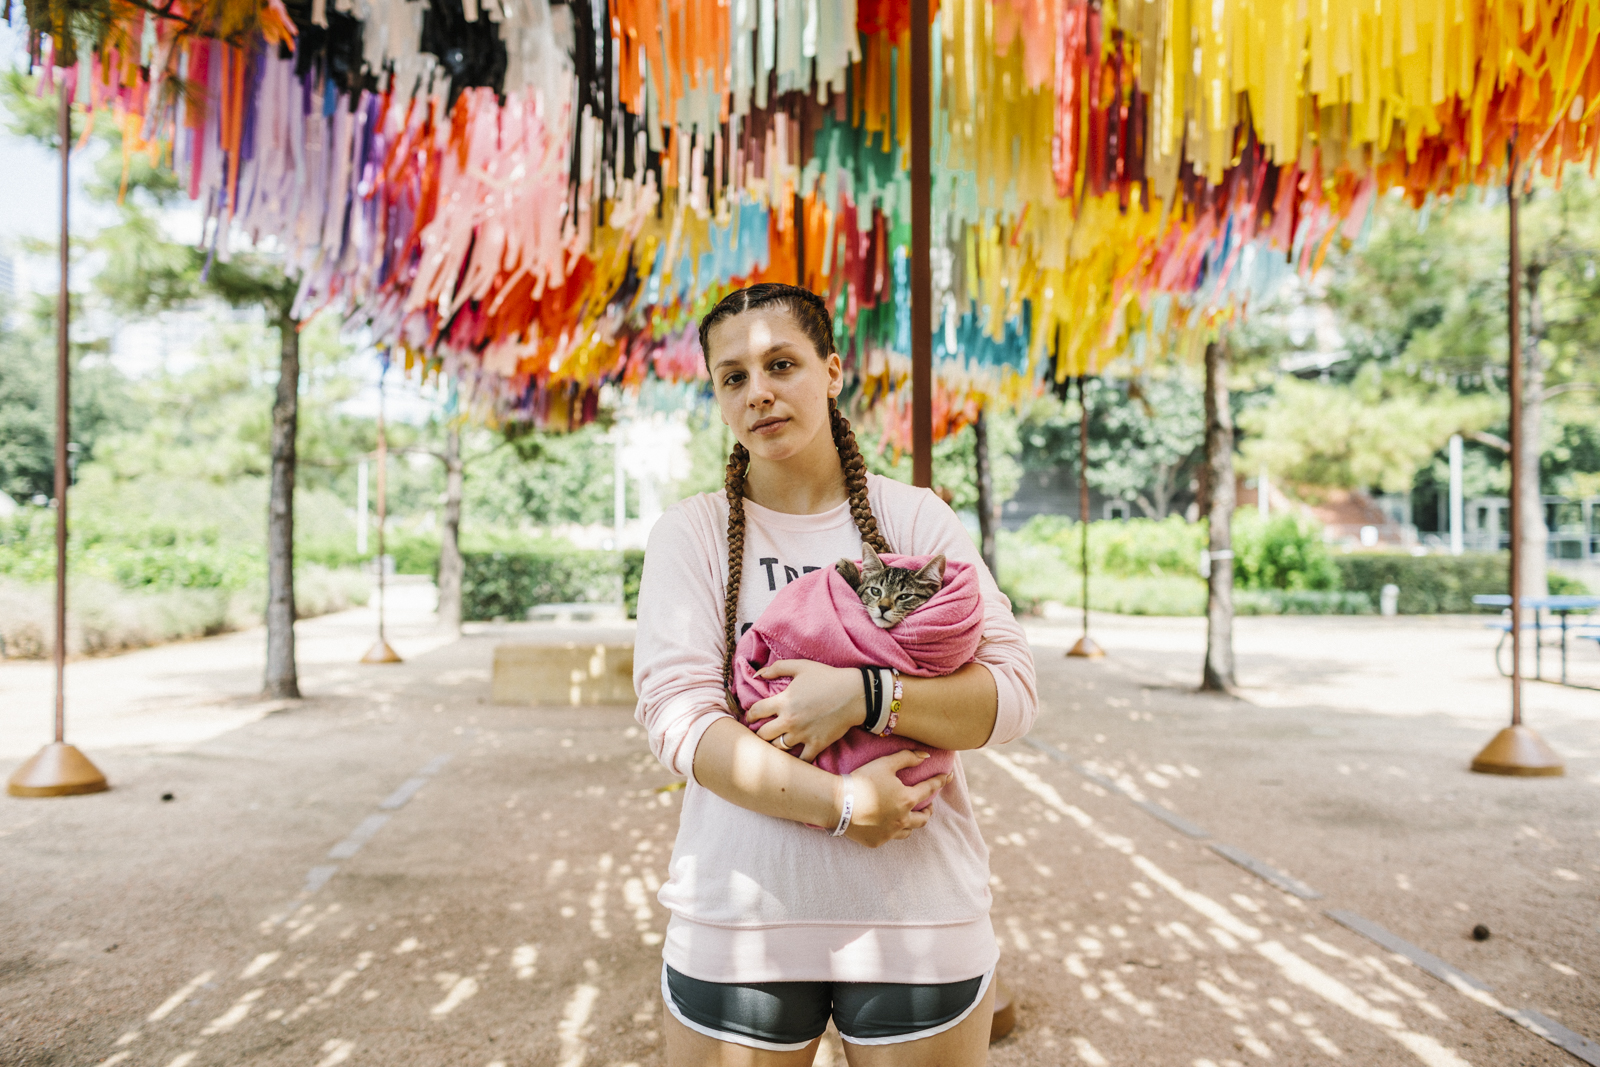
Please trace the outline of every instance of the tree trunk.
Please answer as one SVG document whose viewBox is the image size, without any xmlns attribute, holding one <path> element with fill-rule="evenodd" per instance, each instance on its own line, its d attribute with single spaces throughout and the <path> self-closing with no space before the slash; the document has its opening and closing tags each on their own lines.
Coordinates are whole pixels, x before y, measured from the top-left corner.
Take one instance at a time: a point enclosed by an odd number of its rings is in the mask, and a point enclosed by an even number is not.
<svg viewBox="0 0 1600 1067">
<path fill-rule="evenodd" d="M 299 698 L 294 639 L 295 606 L 293 578 L 293 505 L 297 462 L 296 451 L 299 367 L 298 322 L 286 312 L 279 315 L 280 349 L 280 378 L 272 414 L 268 546 L 267 660 L 263 694 L 268 698 Z"/>
<path fill-rule="evenodd" d="M 977 492 L 977 506 L 980 535 L 980 553 L 986 565 L 998 583 L 999 576 L 996 543 L 996 507 L 994 498 L 986 419 L 986 413 L 981 408 L 974 426 L 975 436 L 975 457 Z"/>
<path fill-rule="evenodd" d="M 1530 598 L 1548 596 L 1547 557 L 1548 535 L 1542 498 L 1540 473 L 1542 413 L 1545 371 L 1541 348 L 1546 329 L 1538 286 L 1546 265 L 1536 260 L 1525 265 L 1524 274 L 1528 305 L 1528 324 L 1524 346 L 1523 437 L 1519 486 L 1521 513 L 1521 549 L 1519 562 L 1522 574 L 1521 595 Z"/>
<path fill-rule="evenodd" d="M 1203 480 L 1209 529 L 1210 571 L 1208 581 L 1207 631 L 1208 639 L 1201 691 L 1233 693 L 1235 685 L 1232 639 L 1233 607 L 1233 553 L 1231 547 L 1231 521 L 1235 503 L 1235 485 L 1232 463 L 1233 433 L 1228 382 L 1228 357 L 1226 345 L 1219 341 L 1208 344 L 1205 355 L 1205 476 Z"/>
<path fill-rule="evenodd" d="M 460 430 L 453 423 L 447 433 L 445 453 L 446 489 L 438 577 L 438 614 L 441 625 L 453 633 L 459 633 L 462 619 L 462 588 L 463 562 L 459 547 L 459 536 L 463 487 L 463 472 L 460 451 Z"/>
</svg>

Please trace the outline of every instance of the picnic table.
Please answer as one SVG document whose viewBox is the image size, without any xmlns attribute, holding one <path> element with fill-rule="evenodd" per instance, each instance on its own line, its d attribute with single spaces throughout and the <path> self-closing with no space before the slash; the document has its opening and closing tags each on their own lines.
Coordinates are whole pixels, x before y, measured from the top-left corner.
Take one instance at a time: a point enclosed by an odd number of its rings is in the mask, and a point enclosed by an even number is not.
<svg viewBox="0 0 1600 1067">
<path fill-rule="evenodd" d="M 1542 597 L 1520 597 L 1523 608 L 1534 610 L 1535 679 L 1542 680 L 1542 643 L 1540 636 L 1544 628 L 1543 615 L 1547 611 L 1559 617 L 1561 664 L 1560 684 L 1567 685 L 1569 616 L 1575 612 L 1588 613 L 1600 608 L 1600 595 L 1553 595 Z M 1472 601 L 1478 605 L 1507 608 L 1511 606 L 1511 597 L 1507 594 L 1474 595 Z M 1496 665 L 1502 675 L 1509 676 L 1510 672 L 1501 665 L 1501 652 L 1510 630 L 1509 619 L 1489 624 L 1502 630 L 1502 638 L 1496 649 Z M 1600 641 L 1600 633 L 1581 635 Z"/>
</svg>

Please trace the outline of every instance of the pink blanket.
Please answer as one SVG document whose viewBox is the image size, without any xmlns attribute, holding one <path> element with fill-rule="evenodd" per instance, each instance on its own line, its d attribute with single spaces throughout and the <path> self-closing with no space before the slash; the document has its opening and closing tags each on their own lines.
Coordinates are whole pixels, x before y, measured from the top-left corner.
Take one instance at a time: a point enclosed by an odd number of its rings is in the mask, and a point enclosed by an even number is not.
<svg viewBox="0 0 1600 1067">
<path fill-rule="evenodd" d="M 734 692 L 743 709 L 786 688 L 790 678 L 762 679 L 755 674 L 767 664 L 784 659 L 805 659 L 837 667 L 888 666 L 910 676 L 931 677 L 949 674 L 971 661 L 979 644 L 984 618 L 978 578 L 972 565 L 947 560 L 943 587 L 928 602 L 887 631 L 874 623 L 857 594 L 832 565 L 805 575 L 783 588 L 735 647 Z M 931 752 L 930 758 L 898 773 L 907 786 L 955 769 L 955 754 L 894 736 L 879 737 L 857 726 L 819 756 L 816 765 L 832 773 L 843 774 L 883 756 L 909 748 Z M 880 559 L 888 566 L 920 568 L 932 558 L 881 554 Z M 765 720 L 746 723 L 756 730 Z"/>
</svg>

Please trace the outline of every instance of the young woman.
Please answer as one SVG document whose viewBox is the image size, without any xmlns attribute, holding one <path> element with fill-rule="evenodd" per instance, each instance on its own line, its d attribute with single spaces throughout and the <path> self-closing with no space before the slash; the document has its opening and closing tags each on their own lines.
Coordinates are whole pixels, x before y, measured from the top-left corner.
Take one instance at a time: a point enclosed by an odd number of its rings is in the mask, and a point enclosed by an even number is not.
<svg viewBox="0 0 1600 1067">
<path fill-rule="evenodd" d="M 907 788 L 895 773 L 925 757 L 911 750 L 875 761 L 844 777 L 826 773 L 810 761 L 868 715 L 861 673 L 797 659 L 771 664 L 764 675 L 792 678 L 787 690 L 746 710 L 750 720 L 769 719 L 755 734 L 736 718 L 727 695 L 734 643 L 785 583 L 810 570 L 861 557 L 863 544 L 908 555 L 944 555 L 978 566 L 984 598 L 984 637 L 974 661 L 947 677 L 905 678 L 896 734 L 934 747 L 965 751 L 1025 735 L 1037 711 L 1032 659 L 1020 628 L 959 520 L 933 493 L 868 474 L 848 424 L 835 405 L 843 377 L 826 305 L 796 286 L 763 284 L 729 294 L 701 321 L 700 336 L 721 414 L 736 438 L 723 493 L 696 496 L 667 511 L 651 533 L 639 597 L 635 676 L 639 715 L 658 759 L 688 780 L 674 853 L 660 899 L 671 912 L 664 950 L 665 1032 L 669 1067 L 810 1065 L 830 1015 L 837 1022 L 851 1064 L 966 1067 L 986 1063 L 997 947 L 991 926 L 988 858 L 961 770 Z"/>
</svg>

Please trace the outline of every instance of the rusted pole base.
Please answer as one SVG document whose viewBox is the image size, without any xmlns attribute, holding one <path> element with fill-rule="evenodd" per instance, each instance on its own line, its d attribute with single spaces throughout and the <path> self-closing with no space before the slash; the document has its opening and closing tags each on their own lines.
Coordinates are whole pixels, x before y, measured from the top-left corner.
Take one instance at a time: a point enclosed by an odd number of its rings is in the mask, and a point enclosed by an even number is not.
<svg viewBox="0 0 1600 1067">
<path fill-rule="evenodd" d="M 1101 659 L 1105 658 L 1105 652 L 1089 635 L 1084 634 L 1065 655 L 1071 658 Z"/>
<path fill-rule="evenodd" d="M 1011 990 L 997 975 L 994 980 L 995 994 L 990 1040 L 991 1044 L 1002 1039 L 1014 1029 L 1016 1022 L 1015 1002 Z"/>
<path fill-rule="evenodd" d="M 1480 751 L 1471 764 L 1472 772 L 1513 776 L 1564 776 L 1564 765 L 1557 753 L 1531 728 L 1520 724 L 1504 728 Z"/>
<path fill-rule="evenodd" d="M 9 795 L 21 797 L 44 797 L 89 794 L 108 790 L 110 786 L 102 772 L 74 746 L 59 741 L 45 746 L 14 773 L 8 783 Z"/>
<path fill-rule="evenodd" d="M 366 664 L 390 664 L 403 662 L 402 659 L 384 639 L 380 638 L 363 656 L 359 662 Z"/>
</svg>

